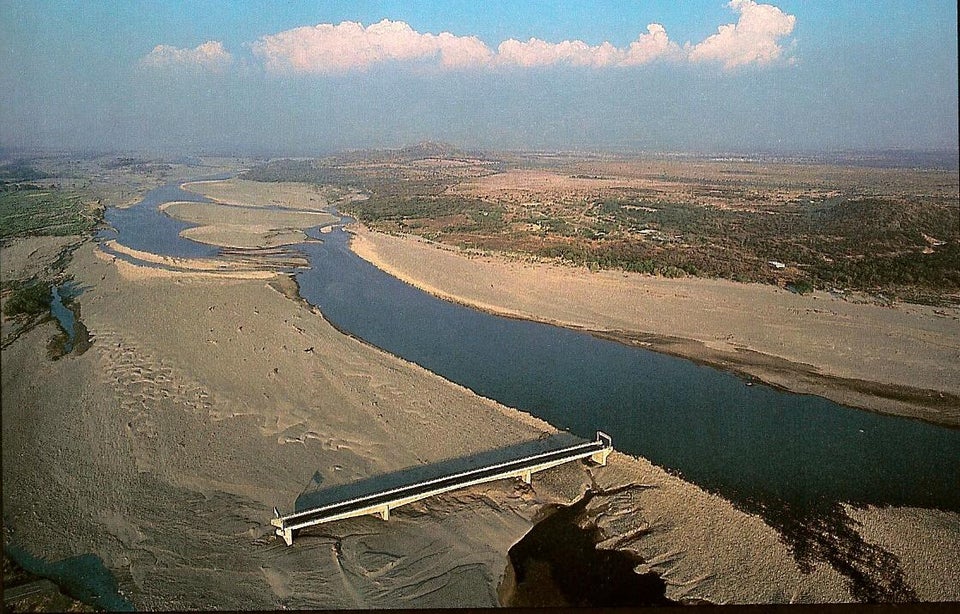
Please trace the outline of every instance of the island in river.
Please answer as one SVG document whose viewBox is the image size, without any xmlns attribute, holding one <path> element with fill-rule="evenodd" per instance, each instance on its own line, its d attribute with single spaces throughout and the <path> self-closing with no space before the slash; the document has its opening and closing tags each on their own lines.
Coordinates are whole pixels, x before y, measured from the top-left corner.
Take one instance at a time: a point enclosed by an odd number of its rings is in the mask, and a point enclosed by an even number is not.
<svg viewBox="0 0 960 614">
<path fill-rule="evenodd" d="M 844 507 L 845 519 L 828 538 L 832 545 L 801 557 L 776 528 L 641 458 L 615 453 L 606 467 L 572 464 L 535 476 L 532 487 L 507 481 L 474 487 L 397 509 L 387 524 L 370 516 L 306 531 L 290 549 L 271 534 L 272 506 L 290 509 L 298 496 L 318 489 L 533 440 L 555 432 L 554 426 L 497 403 L 335 330 L 318 309 L 301 300 L 288 272 L 304 263 L 294 247 L 308 228 L 331 222 L 329 207 L 351 210 L 359 197 L 344 186 L 231 180 L 187 186 L 215 202 L 171 204 L 165 212 L 196 224 L 183 234 L 223 249 L 211 258 L 172 257 L 85 235 L 3 237 L 4 305 L 27 279 L 71 280 L 83 291 L 73 302 L 91 341 L 85 352 L 50 359 L 46 342 L 58 334 L 56 323 L 19 315 L 5 318 L 3 334 L 3 495 L 5 542 L 51 562 L 94 553 L 113 574 L 118 595 L 139 609 L 485 606 L 518 599 L 510 584 L 508 552 L 552 506 L 573 504 L 591 491 L 576 522 L 596 529 L 600 547 L 633 553 L 639 571 L 659 574 L 669 600 L 723 603 L 837 602 L 859 600 L 957 600 L 960 517 L 956 512 L 921 508 Z M 521 303 L 508 291 L 489 296 L 463 286 L 472 278 L 522 284 L 534 277 L 563 285 L 605 280 L 609 291 L 632 292 L 645 280 L 656 293 L 671 279 L 553 269 L 488 257 L 484 262 L 418 242 L 358 230 L 357 252 L 432 292 L 492 310 L 600 330 L 660 334 L 659 330 L 563 316 L 559 300 Z M 163 177 L 138 178 L 146 186 L 230 171 L 229 161 L 213 161 L 202 167 L 170 168 Z M 931 322 L 957 317 L 953 307 L 886 307 L 922 311 Z M 825 295 L 797 297 L 782 291 L 769 296 L 770 305 L 802 299 L 819 308 Z M 683 280 L 674 292 L 714 292 L 708 280 Z M 456 274 L 430 278 L 426 270 L 444 267 Z M 763 351 L 737 338 L 722 343 Z M 956 346 L 955 328 L 941 339 Z M 799 310 L 806 323 L 818 314 Z M 554 291 L 569 299 L 578 290 Z"/>
</svg>

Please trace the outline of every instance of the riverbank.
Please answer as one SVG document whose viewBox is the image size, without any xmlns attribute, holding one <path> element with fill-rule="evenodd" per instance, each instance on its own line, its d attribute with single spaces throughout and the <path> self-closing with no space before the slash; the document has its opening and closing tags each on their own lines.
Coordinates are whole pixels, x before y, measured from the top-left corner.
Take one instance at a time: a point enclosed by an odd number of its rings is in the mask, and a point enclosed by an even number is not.
<svg viewBox="0 0 960 614">
<path fill-rule="evenodd" d="M 955 428 L 960 426 L 960 309 L 904 304 L 885 306 L 820 292 L 801 296 L 775 287 L 696 278 L 668 279 L 614 271 L 595 272 L 550 264 L 526 262 L 488 255 L 469 254 L 410 236 L 395 236 L 372 232 L 358 225 L 351 246 L 355 253 L 390 274 L 439 297 L 493 313 L 579 329 L 730 370 L 794 392 L 820 395 L 845 405 L 923 420 Z"/>
</svg>

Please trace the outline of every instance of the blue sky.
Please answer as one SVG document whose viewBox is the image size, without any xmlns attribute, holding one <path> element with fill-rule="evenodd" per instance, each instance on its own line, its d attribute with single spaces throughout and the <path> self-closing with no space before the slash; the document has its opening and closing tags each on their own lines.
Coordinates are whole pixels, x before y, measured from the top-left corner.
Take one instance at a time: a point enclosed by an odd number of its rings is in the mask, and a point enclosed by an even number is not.
<svg viewBox="0 0 960 614">
<path fill-rule="evenodd" d="M 443 140 L 467 147 L 584 149 L 629 148 L 675 151 L 798 151 L 888 147 L 957 148 L 957 11 L 953 1 L 808 1 L 791 0 L 583 1 L 492 0 L 259 2 L 57 2 L 1 0 L 0 5 L 0 145 L 70 148 L 252 151 L 292 155 L 358 147 L 395 147 L 421 140 Z"/>
</svg>

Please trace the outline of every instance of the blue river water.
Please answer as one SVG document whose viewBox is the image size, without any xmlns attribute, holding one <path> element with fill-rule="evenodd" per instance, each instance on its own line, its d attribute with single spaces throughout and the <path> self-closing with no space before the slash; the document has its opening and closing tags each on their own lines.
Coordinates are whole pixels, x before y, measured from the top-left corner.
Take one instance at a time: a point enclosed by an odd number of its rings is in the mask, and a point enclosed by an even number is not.
<svg viewBox="0 0 960 614">
<path fill-rule="evenodd" d="M 98 556 L 91 554 L 84 554 L 53 562 L 39 558 L 13 544 L 6 544 L 3 551 L 13 559 L 25 570 L 34 575 L 50 579 L 57 584 L 61 591 L 73 598 L 102 610 L 111 611 L 135 611 L 133 605 L 119 592 L 116 580 Z"/>
<path fill-rule="evenodd" d="M 591 438 L 597 428 L 611 434 L 618 450 L 643 457 L 735 502 L 779 503 L 802 508 L 835 501 L 943 508 L 960 511 L 960 431 L 844 407 L 817 396 L 790 394 L 761 384 L 750 386 L 734 375 L 692 362 L 549 325 L 494 316 L 437 299 L 376 269 L 349 251 L 347 233 L 339 230 L 321 235 L 325 242 L 300 247 L 310 256 L 311 268 L 297 273 L 302 295 L 338 328 L 508 406 L 519 408 L 583 437 Z"/>
<path fill-rule="evenodd" d="M 105 211 L 105 221 L 113 228 L 99 232 L 98 239 L 115 239 L 122 232 L 122 243 L 132 249 L 176 257 L 195 258 L 213 257 L 219 253 L 219 248 L 180 237 L 179 232 L 193 225 L 173 218 L 159 210 L 159 206 L 165 203 L 178 201 L 191 202 L 214 202 L 209 199 L 196 193 L 183 190 L 177 183 L 170 183 L 149 191 L 141 201 L 128 208 L 110 208 Z M 225 179 L 230 175 L 217 175 L 196 180 L 206 180 Z"/>
<path fill-rule="evenodd" d="M 495 316 L 437 299 L 380 271 L 349 251 L 349 234 L 340 228 L 321 234 L 314 228 L 313 237 L 322 240 L 297 246 L 312 263 L 295 274 L 304 298 L 318 307 L 337 328 L 506 405 L 529 412 L 579 436 L 592 438 L 597 428 L 610 433 L 618 450 L 645 458 L 770 520 L 785 513 L 799 519 L 840 503 L 913 506 L 960 511 L 960 431 L 916 421 L 847 408 L 820 397 L 787 393 L 761 384 L 750 386 L 734 375 L 702 365 L 563 328 Z M 158 204 L 172 200 L 203 200 L 170 184 L 152 192 L 137 207 L 107 214 L 124 245 L 168 255 L 211 256 L 216 250 L 177 236 L 182 224 L 156 211 Z"/>
</svg>

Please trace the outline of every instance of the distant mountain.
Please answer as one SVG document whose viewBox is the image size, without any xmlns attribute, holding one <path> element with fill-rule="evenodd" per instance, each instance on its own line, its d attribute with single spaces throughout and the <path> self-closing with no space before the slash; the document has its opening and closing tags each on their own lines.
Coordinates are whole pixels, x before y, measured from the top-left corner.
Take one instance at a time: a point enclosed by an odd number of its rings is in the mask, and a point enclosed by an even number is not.
<svg viewBox="0 0 960 614">
<path fill-rule="evenodd" d="M 447 143 L 426 141 L 396 149 L 377 149 L 355 150 L 346 151 L 330 156 L 328 160 L 341 163 L 356 161 L 406 163 L 418 160 L 431 159 L 460 160 L 464 159 L 481 160 L 490 160 L 489 156 L 481 151 L 462 149 Z"/>
<path fill-rule="evenodd" d="M 444 143 L 428 141 L 424 141 L 411 146 L 401 148 L 397 153 L 398 156 L 407 160 L 412 160 L 428 158 L 440 158 L 444 159 L 470 157 L 468 153 L 459 149 L 452 145 Z"/>
</svg>

